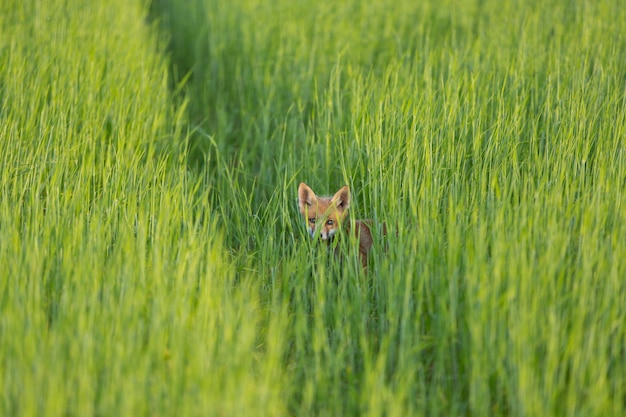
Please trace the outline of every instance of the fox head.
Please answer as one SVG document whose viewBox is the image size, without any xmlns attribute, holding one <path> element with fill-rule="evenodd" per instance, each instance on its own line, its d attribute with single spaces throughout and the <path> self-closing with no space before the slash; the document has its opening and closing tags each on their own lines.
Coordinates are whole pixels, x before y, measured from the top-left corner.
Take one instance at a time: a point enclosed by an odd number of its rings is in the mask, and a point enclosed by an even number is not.
<svg viewBox="0 0 626 417">
<path fill-rule="evenodd" d="M 346 216 L 350 203 L 350 191 L 348 186 L 344 186 L 331 197 L 316 196 L 310 187 L 303 183 L 300 183 L 298 191 L 298 201 L 300 211 L 306 222 L 308 231 L 311 237 L 314 237 L 317 229 L 323 241 L 328 240 L 339 230 L 340 225 Z"/>
</svg>

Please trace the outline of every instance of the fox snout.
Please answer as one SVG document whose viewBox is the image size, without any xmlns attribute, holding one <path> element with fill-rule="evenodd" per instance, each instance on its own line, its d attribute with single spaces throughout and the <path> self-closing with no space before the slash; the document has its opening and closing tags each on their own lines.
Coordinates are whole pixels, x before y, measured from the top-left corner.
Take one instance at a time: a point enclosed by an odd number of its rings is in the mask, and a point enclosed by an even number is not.
<svg viewBox="0 0 626 417">
<path fill-rule="evenodd" d="M 320 230 L 320 238 L 323 240 L 327 240 L 331 238 L 335 235 L 335 229 L 331 230 L 322 230 L 324 229 Z M 315 239 L 315 229 L 309 229 L 309 234 L 313 240 L 314 237 Z"/>
</svg>

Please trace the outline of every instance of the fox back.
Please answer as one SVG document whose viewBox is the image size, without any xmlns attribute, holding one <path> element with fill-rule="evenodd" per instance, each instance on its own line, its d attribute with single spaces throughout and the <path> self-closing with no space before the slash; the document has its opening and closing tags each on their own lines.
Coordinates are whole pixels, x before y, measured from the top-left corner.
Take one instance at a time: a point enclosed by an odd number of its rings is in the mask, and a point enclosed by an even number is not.
<svg viewBox="0 0 626 417">
<path fill-rule="evenodd" d="M 298 201 L 300 212 L 306 223 L 309 234 L 312 238 L 316 236 L 318 230 L 322 240 L 330 243 L 330 241 L 342 227 L 349 233 L 353 233 L 358 238 L 359 246 L 359 254 L 363 266 L 366 267 L 367 263 L 367 256 L 373 243 L 370 227 L 370 222 L 366 220 L 356 220 L 354 230 L 350 230 L 350 225 L 347 219 L 347 211 L 350 205 L 350 190 L 348 186 L 344 186 L 331 197 L 317 196 L 310 187 L 304 183 L 300 183 L 298 191 Z M 387 233 L 384 226 L 383 234 Z"/>
</svg>

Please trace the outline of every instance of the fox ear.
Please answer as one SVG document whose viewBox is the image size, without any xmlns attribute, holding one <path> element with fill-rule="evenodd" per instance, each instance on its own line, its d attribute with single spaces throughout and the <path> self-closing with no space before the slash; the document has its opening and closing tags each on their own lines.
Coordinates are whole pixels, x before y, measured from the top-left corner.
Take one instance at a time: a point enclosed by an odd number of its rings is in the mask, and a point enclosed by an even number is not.
<svg viewBox="0 0 626 417">
<path fill-rule="evenodd" d="M 298 201 L 299 207 L 301 212 L 304 213 L 306 207 L 309 207 L 317 201 L 317 197 L 310 187 L 309 187 L 304 183 L 300 183 L 298 190 Z"/>
<path fill-rule="evenodd" d="M 350 203 L 350 190 L 348 186 L 344 186 L 332 197 L 332 201 L 337 209 L 340 211 L 345 211 L 349 209 Z"/>
</svg>

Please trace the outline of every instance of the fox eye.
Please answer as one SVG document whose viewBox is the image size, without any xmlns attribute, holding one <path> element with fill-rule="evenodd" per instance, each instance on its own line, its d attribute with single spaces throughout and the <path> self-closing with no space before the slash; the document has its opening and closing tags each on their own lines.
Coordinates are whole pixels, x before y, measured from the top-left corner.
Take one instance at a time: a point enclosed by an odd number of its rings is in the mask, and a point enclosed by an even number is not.
<svg viewBox="0 0 626 417">
<path fill-rule="evenodd" d="M 311 224 L 315 224 L 315 220 L 317 219 L 314 218 L 309 218 L 309 223 Z"/>
<path fill-rule="evenodd" d="M 329 220 L 325 223 L 329 226 L 333 226 L 334 222 L 333 220 Z"/>
</svg>

